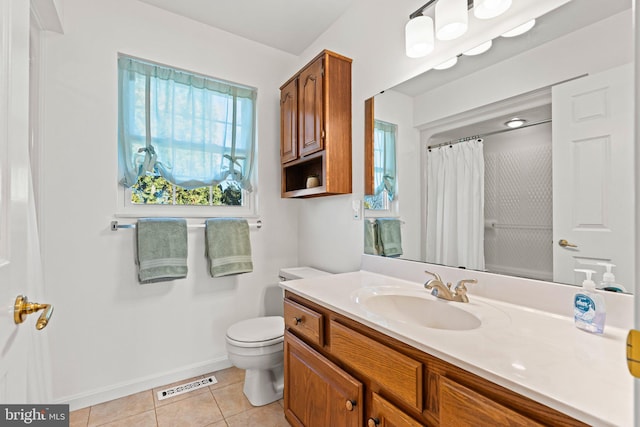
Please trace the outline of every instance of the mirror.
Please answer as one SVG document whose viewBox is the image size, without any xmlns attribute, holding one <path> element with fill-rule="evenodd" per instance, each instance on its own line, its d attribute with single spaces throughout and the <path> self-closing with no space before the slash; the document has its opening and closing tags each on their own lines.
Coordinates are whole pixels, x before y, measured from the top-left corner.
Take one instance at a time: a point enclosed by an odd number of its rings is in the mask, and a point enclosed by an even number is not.
<svg viewBox="0 0 640 427">
<path fill-rule="evenodd" d="M 397 190 L 395 198 L 385 212 L 366 211 L 366 216 L 392 216 L 401 219 L 402 258 L 569 284 L 580 284 L 585 277 L 574 272 L 577 267 L 595 270 L 594 280 L 600 285 L 608 268 L 600 263 L 612 263 L 618 290 L 634 292 L 634 269 L 633 154 L 628 154 L 633 140 L 633 106 L 623 99 L 621 106 L 598 107 L 597 100 L 611 101 L 613 95 L 583 85 L 608 75 L 622 87 L 622 96 L 633 93 L 631 68 L 633 60 L 631 0 L 615 0 L 604 4 L 594 0 L 572 1 L 539 19 L 531 31 L 516 38 L 497 38 L 488 52 L 478 56 L 460 56 L 458 64 L 449 70 L 432 70 L 371 97 L 373 119 L 397 124 Z M 473 221 L 481 239 L 478 249 L 483 259 L 481 265 L 464 259 L 434 253 L 432 238 L 446 226 L 429 224 L 433 201 L 443 195 L 429 186 L 429 162 L 435 151 L 466 145 L 479 139 L 484 163 L 481 212 Z M 572 134 L 580 124 L 622 109 L 632 112 L 612 127 L 622 133 L 585 135 Z M 468 250 L 476 237 L 454 234 L 440 239 L 460 246 L 457 252 Z M 507 130 L 505 123 L 513 117 L 525 118 L 526 125 L 517 130 Z M 478 208 L 462 206 L 455 209 L 455 214 L 471 221 L 467 212 Z M 438 212 L 446 218 L 455 215 L 442 208 Z"/>
</svg>

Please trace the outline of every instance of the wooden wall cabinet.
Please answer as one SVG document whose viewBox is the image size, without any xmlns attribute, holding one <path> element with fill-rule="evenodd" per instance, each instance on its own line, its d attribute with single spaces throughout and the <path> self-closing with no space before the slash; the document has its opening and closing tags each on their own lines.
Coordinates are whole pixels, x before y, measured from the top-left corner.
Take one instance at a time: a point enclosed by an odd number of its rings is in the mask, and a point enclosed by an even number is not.
<svg viewBox="0 0 640 427">
<path fill-rule="evenodd" d="M 285 296 L 285 386 L 284 398 L 285 416 L 291 425 L 299 427 L 320 426 L 342 427 L 365 426 L 369 427 L 478 426 L 574 426 L 587 427 L 582 422 L 407 345 L 333 311 L 286 291 Z"/>
<path fill-rule="evenodd" d="M 282 174 L 281 193 L 282 197 L 312 197 L 352 193 L 351 119 L 351 59 L 345 57 L 325 49 L 290 79 L 280 87 L 281 154 Z M 310 175 L 318 178 L 318 186 L 307 189 L 307 179 Z"/>
</svg>

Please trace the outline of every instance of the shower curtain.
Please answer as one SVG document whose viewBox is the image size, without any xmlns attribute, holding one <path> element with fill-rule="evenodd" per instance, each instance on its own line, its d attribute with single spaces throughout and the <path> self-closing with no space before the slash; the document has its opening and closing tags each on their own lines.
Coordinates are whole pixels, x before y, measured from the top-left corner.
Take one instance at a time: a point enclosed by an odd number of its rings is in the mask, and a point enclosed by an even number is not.
<svg viewBox="0 0 640 427">
<path fill-rule="evenodd" d="M 426 237 L 426 261 L 428 262 L 477 270 L 484 270 L 484 173 L 483 142 L 481 138 L 432 149 L 427 153 L 427 214 Z"/>
</svg>

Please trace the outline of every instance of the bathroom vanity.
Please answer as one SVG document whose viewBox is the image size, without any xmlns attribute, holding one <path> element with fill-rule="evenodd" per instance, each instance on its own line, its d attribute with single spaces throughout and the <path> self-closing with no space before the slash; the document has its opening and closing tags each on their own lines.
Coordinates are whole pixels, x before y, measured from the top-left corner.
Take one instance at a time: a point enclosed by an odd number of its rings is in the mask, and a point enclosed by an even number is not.
<svg viewBox="0 0 640 427">
<path fill-rule="evenodd" d="M 632 426 L 632 379 L 626 371 L 624 360 L 624 329 L 608 327 L 603 337 L 576 330 L 571 318 L 469 294 L 470 303 L 445 302 L 432 296 L 421 284 L 367 271 L 359 271 L 314 279 L 284 282 L 285 350 L 285 416 L 293 426 L 529 426 L 545 425 L 568 426 Z"/>
</svg>

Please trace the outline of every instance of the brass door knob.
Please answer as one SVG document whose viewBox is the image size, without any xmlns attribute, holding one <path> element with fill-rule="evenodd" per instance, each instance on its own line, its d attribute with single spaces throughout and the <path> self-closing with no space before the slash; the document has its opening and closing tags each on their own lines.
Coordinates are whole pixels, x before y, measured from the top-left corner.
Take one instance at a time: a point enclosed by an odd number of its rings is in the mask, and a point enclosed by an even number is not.
<svg viewBox="0 0 640 427">
<path fill-rule="evenodd" d="M 379 419 L 375 418 L 370 418 L 367 423 L 367 426 L 370 427 L 375 427 L 379 425 Z"/>
<path fill-rule="evenodd" d="M 345 404 L 346 409 L 349 411 L 353 411 L 354 407 L 356 406 L 356 402 L 353 400 L 347 400 Z"/>
<path fill-rule="evenodd" d="M 14 306 L 14 321 L 16 325 L 24 322 L 28 314 L 34 313 L 41 310 L 44 310 L 36 322 L 36 329 L 41 330 L 47 326 L 53 312 L 53 306 L 49 304 L 30 303 L 25 295 L 17 295 Z"/>
<path fill-rule="evenodd" d="M 566 240 L 564 239 L 560 239 L 558 243 L 560 247 L 566 247 L 577 248 L 578 246 L 574 244 L 570 243 Z"/>
</svg>

